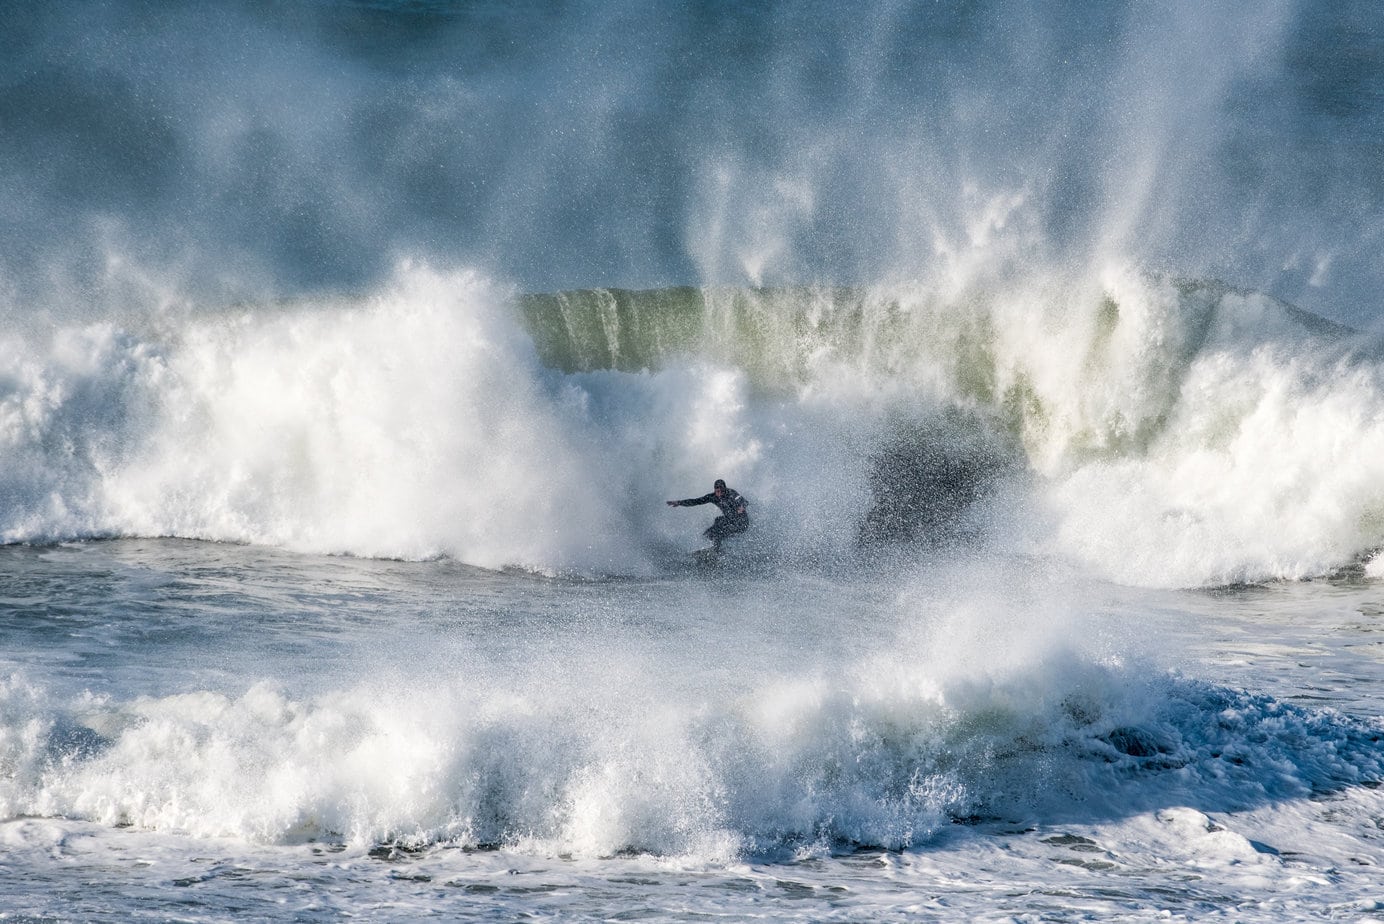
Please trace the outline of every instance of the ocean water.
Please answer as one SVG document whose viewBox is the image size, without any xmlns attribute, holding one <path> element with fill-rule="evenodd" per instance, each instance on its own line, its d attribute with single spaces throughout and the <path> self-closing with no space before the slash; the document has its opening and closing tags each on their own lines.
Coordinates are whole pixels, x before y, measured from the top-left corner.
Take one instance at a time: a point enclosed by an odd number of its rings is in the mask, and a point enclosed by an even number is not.
<svg viewBox="0 0 1384 924">
<path fill-rule="evenodd" d="M 1373 4 L 975 5 L 251 3 L 160 8 L 116 2 L 0 12 L 0 747 L 0 921 L 451 920 L 1384 920 L 1384 357 L 1380 329 L 1384 16 Z M 711 565 L 695 556 L 711 508 L 667 508 L 722 477 L 749 499 L 753 527 Z"/>
</svg>

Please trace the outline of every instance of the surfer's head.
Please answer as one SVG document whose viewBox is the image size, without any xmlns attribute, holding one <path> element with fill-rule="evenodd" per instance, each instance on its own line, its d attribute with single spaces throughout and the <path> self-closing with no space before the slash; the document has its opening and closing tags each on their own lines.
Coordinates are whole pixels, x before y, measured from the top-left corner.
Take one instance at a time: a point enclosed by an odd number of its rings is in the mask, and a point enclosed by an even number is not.
<svg viewBox="0 0 1384 924">
<path fill-rule="evenodd" d="M 714 483 L 713 488 L 714 493 L 718 496 L 722 495 L 727 490 L 725 481 L 721 479 L 717 479 Z"/>
</svg>

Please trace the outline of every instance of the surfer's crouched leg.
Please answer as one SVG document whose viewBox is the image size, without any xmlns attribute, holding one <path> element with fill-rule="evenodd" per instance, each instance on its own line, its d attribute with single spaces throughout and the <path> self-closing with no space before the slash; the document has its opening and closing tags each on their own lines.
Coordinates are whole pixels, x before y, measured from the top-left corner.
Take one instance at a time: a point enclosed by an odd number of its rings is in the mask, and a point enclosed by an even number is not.
<svg viewBox="0 0 1384 924">
<path fill-rule="evenodd" d="M 702 534 L 712 542 L 714 548 L 719 551 L 722 540 L 728 537 L 742 533 L 748 528 L 748 523 L 743 521 L 732 521 L 725 516 L 718 516 L 711 526 Z"/>
</svg>

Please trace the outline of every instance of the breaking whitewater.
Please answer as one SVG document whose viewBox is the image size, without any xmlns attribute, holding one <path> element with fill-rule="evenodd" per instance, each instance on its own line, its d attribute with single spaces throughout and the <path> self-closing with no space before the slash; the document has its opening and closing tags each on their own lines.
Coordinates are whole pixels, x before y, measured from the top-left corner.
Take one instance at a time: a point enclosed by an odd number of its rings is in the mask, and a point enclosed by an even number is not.
<svg viewBox="0 0 1384 924">
<path fill-rule="evenodd" d="M 0 341 L 0 556 L 4 682 L 0 684 L 0 905 L 8 919 L 287 920 L 466 918 L 739 919 L 1283 919 L 1379 917 L 1384 841 L 1384 649 L 1377 620 L 1384 609 L 1384 360 L 1374 342 L 1263 295 L 1115 267 L 1089 277 L 923 286 L 596 290 L 521 296 L 475 275 L 404 266 L 371 297 L 154 311 L 131 319 L 8 331 Z M 750 499 L 753 528 L 712 572 L 692 566 L 703 511 L 668 511 L 664 499 L 704 494 L 719 476 Z"/>
<path fill-rule="evenodd" d="M 1384 366 L 1376 343 L 1267 297 L 1208 282 L 1165 280 L 1114 268 L 1091 283 L 1062 279 L 1012 286 L 747 289 L 597 290 L 518 298 L 470 275 L 407 268 L 377 297 L 191 313 L 168 309 L 126 327 L 110 322 L 0 340 L 6 371 L 0 431 L 6 461 L 0 539 L 27 543 L 116 536 L 168 536 L 281 546 L 307 552 L 413 559 L 447 557 L 471 564 L 590 576 L 657 573 L 668 549 L 689 532 L 658 503 L 727 478 L 755 500 L 757 535 L 773 556 L 791 561 L 839 560 L 872 546 L 969 538 L 990 549 L 1055 557 L 1120 583 L 1172 588 L 1311 577 L 1369 563 L 1384 541 Z"/>
</svg>

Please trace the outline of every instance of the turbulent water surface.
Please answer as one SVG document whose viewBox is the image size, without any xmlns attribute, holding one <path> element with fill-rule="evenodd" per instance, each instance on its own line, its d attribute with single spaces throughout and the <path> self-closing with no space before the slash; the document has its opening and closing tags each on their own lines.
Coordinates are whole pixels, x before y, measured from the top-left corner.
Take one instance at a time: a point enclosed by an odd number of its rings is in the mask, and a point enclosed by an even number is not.
<svg viewBox="0 0 1384 924">
<path fill-rule="evenodd" d="M 1372 4 L 869 5 L 235 3 L 162 9 L 115 2 L 0 12 L 0 694 L 0 920 L 874 920 L 1384 920 L 1384 351 L 1380 329 L 1384 15 Z M 748 497 L 752 527 L 715 562 L 693 556 L 713 508 L 667 508 L 718 477 Z"/>
</svg>

